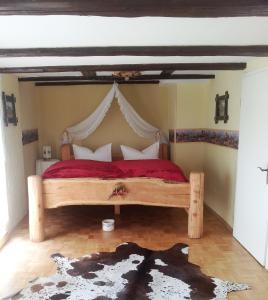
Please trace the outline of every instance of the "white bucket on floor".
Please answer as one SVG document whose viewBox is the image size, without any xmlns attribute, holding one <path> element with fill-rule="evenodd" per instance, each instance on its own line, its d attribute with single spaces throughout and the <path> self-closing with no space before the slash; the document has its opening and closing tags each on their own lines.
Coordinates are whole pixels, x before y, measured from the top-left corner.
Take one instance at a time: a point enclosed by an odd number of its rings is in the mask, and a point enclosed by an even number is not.
<svg viewBox="0 0 268 300">
<path fill-rule="evenodd" d="M 113 219 L 104 219 L 102 222 L 102 230 L 105 231 L 112 231 L 114 230 L 114 226 L 115 220 Z"/>
</svg>

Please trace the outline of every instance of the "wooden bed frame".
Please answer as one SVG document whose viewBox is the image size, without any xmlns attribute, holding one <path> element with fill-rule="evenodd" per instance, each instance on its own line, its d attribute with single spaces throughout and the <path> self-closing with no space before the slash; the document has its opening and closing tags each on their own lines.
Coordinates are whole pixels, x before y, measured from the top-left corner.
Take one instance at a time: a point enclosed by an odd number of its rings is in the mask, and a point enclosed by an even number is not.
<svg viewBox="0 0 268 300">
<path fill-rule="evenodd" d="M 44 211 L 47 209 L 71 205 L 115 205 L 115 214 L 120 214 L 120 205 L 129 205 L 133 204 L 154 206 L 173 207 L 184 208 L 188 214 L 188 234 L 189 238 L 201 238 L 203 231 L 203 206 L 204 184 L 204 174 L 191 172 L 189 180 L 189 183 L 180 183 L 168 182 L 162 179 L 144 178 L 108 179 L 110 180 L 95 178 L 47 179 L 43 180 L 39 175 L 28 176 L 29 209 L 29 221 L 30 237 L 31 241 L 40 242 L 45 239 Z M 63 146 L 61 150 L 63 160 L 73 159 L 72 146 L 68 144 Z M 163 144 L 160 146 L 160 158 L 164 159 L 168 159 L 168 146 Z"/>
</svg>

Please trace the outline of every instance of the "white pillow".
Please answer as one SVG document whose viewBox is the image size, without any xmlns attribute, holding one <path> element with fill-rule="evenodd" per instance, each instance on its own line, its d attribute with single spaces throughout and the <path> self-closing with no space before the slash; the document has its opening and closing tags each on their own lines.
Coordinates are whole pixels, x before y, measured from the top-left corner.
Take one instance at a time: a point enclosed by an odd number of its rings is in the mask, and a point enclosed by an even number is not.
<svg viewBox="0 0 268 300">
<path fill-rule="evenodd" d="M 91 149 L 73 144 L 73 150 L 75 159 L 82 159 L 100 161 L 111 162 L 112 160 L 112 156 L 111 149 L 112 145 L 111 143 L 100 147 L 93 152 Z"/>
<path fill-rule="evenodd" d="M 120 145 L 124 160 L 134 160 L 153 159 L 158 159 L 159 157 L 159 142 L 157 142 L 155 143 L 141 151 L 135 149 L 124 145 Z"/>
</svg>

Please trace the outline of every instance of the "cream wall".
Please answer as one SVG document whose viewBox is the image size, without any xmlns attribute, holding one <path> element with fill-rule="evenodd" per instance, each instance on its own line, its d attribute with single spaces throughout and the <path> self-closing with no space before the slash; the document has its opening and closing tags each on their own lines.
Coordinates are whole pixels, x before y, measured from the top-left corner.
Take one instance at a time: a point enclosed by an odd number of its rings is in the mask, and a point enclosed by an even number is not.
<svg viewBox="0 0 268 300">
<path fill-rule="evenodd" d="M 232 228 L 233 224 L 233 220 L 236 178 L 237 150 L 210 144 L 205 144 L 205 154 L 204 167 L 206 175 L 205 196 L 206 204 L 219 214 Z M 208 123 L 207 127 L 209 128 L 235 130 L 239 130 L 240 105 L 241 97 L 241 87 L 243 75 L 245 72 L 249 72 L 268 67 L 268 58 L 253 58 L 248 62 L 246 71 L 218 72 L 215 80 L 211 81 L 211 91 L 207 117 Z M 227 89 L 230 95 L 229 104 L 229 116 L 230 118 L 227 124 L 221 122 L 218 124 L 214 124 L 213 120 L 215 105 L 214 100 L 216 93 L 223 94 Z"/>
<path fill-rule="evenodd" d="M 247 68 L 246 71 L 248 72 L 253 71 L 258 69 L 267 68 L 268 68 L 268 60 L 267 56 L 266 58 L 259 57 L 261 58 L 254 58 L 250 60 L 247 64 Z"/>
<path fill-rule="evenodd" d="M 3 142 L 4 158 L 3 156 L 5 171 L 6 183 L 4 187 L 2 181 L 1 194 L 1 200 L 7 204 L 8 213 L 7 218 L 7 223 L 5 229 L 6 233 L 11 231 L 24 216 L 27 212 L 27 202 L 25 181 L 24 174 L 24 167 L 21 130 L 21 102 L 19 94 L 19 88 L 17 79 L 15 76 L 7 75 L 0 75 L 1 84 L 0 82 L 1 93 L 3 91 L 7 94 L 14 94 L 16 98 L 16 109 L 18 120 L 17 126 L 11 125 L 7 127 L 3 125 L 3 114 L 0 115 L 2 125 L 1 127 Z M 3 211 L 1 211 L 2 215 Z"/>
<path fill-rule="evenodd" d="M 174 109 L 176 116 L 173 128 L 179 129 L 202 128 L 206 127 L 207 115 L 207 110 L 210 85 L 210 81 L 207 81 L 199 83 L 193 83 L 189 82 L 183 83 L 177 85 L 177 102 Z M 190 171 L 204 171 L 204 154 L 205 147 L 204 143 L 194 142 L 196 143 L 177 143 L 172 145 L 172 157 L 175 163 L 181 166 L 188 177 Z"/>
<path fill-rule="evenodd" d="M 183 129 L 196 129 L 201 128 L 235 130 L 239 130 L 240 101 L 241 89 L 242 71 L 223 71 L 216 73 L 216 78 L 210 81 L 197 83 L 188 82 L 182 83 L 177 85 L 177 100 L 173 108 L 175 115 L 172 128 Z M 235 195 L 236 165 L 237 155 L 237 150 L 226 147 L 205 143 L 196 142 L 194 143 L 177 143 L 172 145 L 172 159 L 189 175 L 190 171 L 205 171 L 205 202 L 231 226 L 233 225 L 233 210 Z M 227 124 L 220 122 L 216 125 L 214 121 L 215 107 L 215 97 L 217 93 L 221 95 L 226 91 L 230 93 L 229 106 L 229 120 Z"/>
<path fill-rule="evenodd" d="M 109 85 L 87 85 L 83 86 L 47 87 L 37 87 L 40 101 L 40 119 L 39 121 L 40 135 L 39 147 L 45 144 L 51 144 L 53 148 L 53 156 L 59 157 L 60 139 L 62 133 L 64 129 L 81 121 L 94 111 L 103 99 L 112 86 Z M 120 89 L 130 103 L 139 114 L 148 122 L 155 126 L 160 128 L 167 134 L 169 129 L 168 116 L 170 112 L 169 107 L 169 102 L 173 100 L 176 93 L 176 86 L 147 85 L 120 85 Z M 81 143 L 94 149 L 104 144 L 113 142 L 113 152 L 116 156 L 120 154 L 119 144 L 124 144 L 141 149 L 154 141 L 138 137 L 129 126 L 120 111 L 118 104 L 114 101 L 104 120 L 96 131 Z"/>
<path fill-rule="evenodd" d="M 235 196 L 236 171 L 237 157 L 237 150 L 217 145 L 205 143 L 204 167 L 205 175 L 205 202 L 210 207 L 228 223 L 232 228 L 233 224 L 233 212 Z M 207 115 L 207 128 L 233 130 L 239 130 L 240 103 L 241 95 L 241 86 L 243 71 L 223 71 L 217 73 L 215 80 L 211 81 L 210 95 L 208 104 Z M 228 104 L 229 106 L 229 121 L 225 124 L 221 121 L 216 125 L 214 121 L 215 107 L 215 97 L 217 93 L 221 95 L 228 91 L 230 96 Z"/>
<path fill-rule="evenodd" d="M 21 103 L 21 126 L 22 130 L 34 129 L 39 127 L 39 104 L 38 91 L 35 87 L 34 83 L 29 82 L 19 83 L 19 88 Z M 30 175 L 35 174 L 35 163 L 38 156 L 38 141 L 23 145 L 24 168 L 25 174 L 25 180 Z"/>
</svg>

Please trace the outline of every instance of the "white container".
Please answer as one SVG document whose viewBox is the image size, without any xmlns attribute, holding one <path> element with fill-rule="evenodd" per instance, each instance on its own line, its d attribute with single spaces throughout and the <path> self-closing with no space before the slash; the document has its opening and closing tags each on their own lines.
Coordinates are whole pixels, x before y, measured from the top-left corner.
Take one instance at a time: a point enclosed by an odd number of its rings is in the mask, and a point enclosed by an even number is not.
<svg viewBox="0 0 268 300">
<path fill-rule="evenodd" d="M 113 219 L 104 219 L 102 222 L 102 230 L 105 231 L 112 231 L 114 230 L 114 226 L 115 220 Z"/>
<path fill-rule="evenodd" d="M 49 145 L 45 145 L 41 148 L 43 148 L 43 158 L 44 160 L 48 160 L 51 159 L 52 155 L 52 147 Z"/>
</svg>

